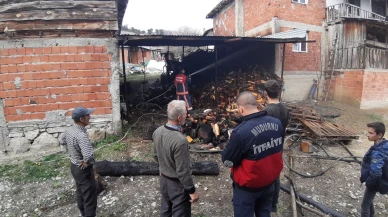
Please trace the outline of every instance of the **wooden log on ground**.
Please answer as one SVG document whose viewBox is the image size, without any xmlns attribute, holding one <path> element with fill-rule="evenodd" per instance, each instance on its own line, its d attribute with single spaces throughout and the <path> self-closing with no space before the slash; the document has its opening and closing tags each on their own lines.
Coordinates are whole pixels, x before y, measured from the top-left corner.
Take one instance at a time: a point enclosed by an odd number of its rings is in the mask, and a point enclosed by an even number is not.
<svg viewBox="0 0 388 217">
<path fill-rule="evenodd" d="M 149 175 L 159 175 L 159 165 L 155 162 L 143 162 L 133 161 L 119 162 L 101 161 L 95 163 L 96 173 L 102 176 L 114 176 L 118 177 L 123 176 Z M 192 175 L 219 175 L 219 168 L 217 163 L 209 161 L 210 162 L 192 162 Z"/>
</svg>

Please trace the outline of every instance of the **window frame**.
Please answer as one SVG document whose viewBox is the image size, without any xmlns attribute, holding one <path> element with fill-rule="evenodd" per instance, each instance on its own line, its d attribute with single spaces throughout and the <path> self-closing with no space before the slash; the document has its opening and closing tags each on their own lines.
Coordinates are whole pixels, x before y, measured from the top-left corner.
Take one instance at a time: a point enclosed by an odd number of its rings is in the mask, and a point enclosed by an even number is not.
<svg viewBox="0 0 388 217">
<path fill-rule="evenodd" d="M 301 2 L 302 0 L 291 0 L 292 3 L 294 3 L 306 5 L 308 4 L 308 0 L 304 0 L 306 2 L 304 3 Z"/>
<path fill-rule="evenodd" d="M 306 30 L 306 37 L 305 35 L 306 42 L 301 42 L 293 43 L 292 46 L 292 52 L 299 53 L 308 53 L 308 42 L 307 44 L 308 38 L 308 33 Z M 300 50 L 302 49 L 302 43 L 305 43 L 306 45 L 306 50 L 304 51 Z M 296 47 L 298 49 L 293 49 Z"/>
</svg>

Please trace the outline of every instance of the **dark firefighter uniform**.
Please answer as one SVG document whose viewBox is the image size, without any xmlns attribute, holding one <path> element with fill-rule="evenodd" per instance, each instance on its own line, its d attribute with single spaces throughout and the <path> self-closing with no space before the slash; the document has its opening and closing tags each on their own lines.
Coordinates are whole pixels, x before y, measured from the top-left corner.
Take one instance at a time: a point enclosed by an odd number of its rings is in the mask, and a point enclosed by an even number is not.
<svg viewBox="0 0 388 217">
<path fill-rule="evenodd" d="M 255 214 L 256 217 L 270 217 L 272 205 L 272 199 L 274 191 L 274 181 L 280 174 L 283 167 L 283 162 L 281 154 L 283 147 L 284 131 L 281 122 L 277 119 L 266 115 L 266 110 L 242 117 L 241 121 L 237 127 L 233 130 L 231 135 L 230 140 L 222 154 L 222 162 L 228 161 L 233 163 L 231 170 L 231 174 L 233 181 L 233 195 L 234 217 L 251 217 Z"/>
<path fill-rule="evenodd" d="M 190 96 L 188 91 L 189 91 L 188 85 L 191 83 L 191 79 L 188 77 L 183 73 L 180 73 L 176 75 L 174 82 L 176 89 L 177 100 L 183 100 L 187 103 L 186 104 L 188 111 L 191 111 L 192 109 L 191 97 Z"/>
</svg>

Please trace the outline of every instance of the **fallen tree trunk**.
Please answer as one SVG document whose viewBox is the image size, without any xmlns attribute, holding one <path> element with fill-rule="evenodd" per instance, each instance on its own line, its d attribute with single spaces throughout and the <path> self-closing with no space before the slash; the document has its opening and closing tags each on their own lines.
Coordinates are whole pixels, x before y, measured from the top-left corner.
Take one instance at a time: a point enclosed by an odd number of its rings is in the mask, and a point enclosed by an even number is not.
<svg viewBox="0 0 388 217">
<path fill-rule="evenodd" d="M 307 203 L 312 205 L 320 210 L 325 213 L 328 214 L 332 215 L 334 217 L 344 217 L 346 216 L 330 208 L 311 199 L 304 195 L 297 193 L 296 192 L 296 196 L 301 200 Z M 281 190 L 282 190 L 287 193 L 290 194 L 290 188 L 281 184 L 280 186 Z"/>
<path fill-rule="evenodd" d="M 101 161 L 95 163 L 95 167 L 96 173 L 102 176 L 117 176 L 115 177 L 124 176 L 149 175 L 159 175 L 159 165 L 155 162 L 143 162 L 133 161 L 119 162 Z M 217 162 L 192 162 L 192 175 L 219 175 L 219 168 Z"/>
</svg>

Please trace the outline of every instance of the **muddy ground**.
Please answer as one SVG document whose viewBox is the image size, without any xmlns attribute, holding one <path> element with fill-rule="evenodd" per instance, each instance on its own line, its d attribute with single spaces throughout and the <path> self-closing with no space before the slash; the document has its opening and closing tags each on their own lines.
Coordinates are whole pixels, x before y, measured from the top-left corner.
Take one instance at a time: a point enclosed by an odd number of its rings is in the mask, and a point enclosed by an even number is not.
<svg viewBox="0 0 388 217">
<path fill-rule="evenodd" d="M 0 170 L 0 216 L 79 216 L 79 212 L 76 206 L 74 183 L 69 172 L 68 163 L 66 162 L 57 167 L 60 172 L 41 178 L 33 178 L 25 180 L 15 180 L 18 174 L 3 165 Z M 297 175 L 293 175 L 297 192 L 305 195 L 341 213 L 345 216 L 360 216 L 360 206 L 364 187 L 360 187 L 359 176 L 360 165 L 356 163 L 337 162 L 334 167 L 321 176 L 314 178 L 303 178 Z M 139 216 L 145 217 L 158 216 L 160 200 L 159 189 L 159 180 L 157 176 L 138 176 L 134 177 L 104 177 L 110 186 L 98 197 L 98 216 Z M 231 181 L 229 177 L 229 169 L 222 166 L 219 154 L 205 154 L 191 153 L 191 161 L 218 161 L 221 173 L 217 176 L 195 176 L 194 178 L 200 197 L 200 201 L 192 206 L 193 217 L 226 217 L 233 216 Z M 346 127 L 361 135 L 359 140 L 354 140 L 347 146 L 355 156 L 362 156 L 370 146 L 365 135 L 366 131 L 365 124 L 374 121 L 382 121 L 387 124 L 384 115 L 388 109 L 368 110 L 361 110 L 349 106 L 336 103 L 326 103 L 319 106 L 319 112 L 340 113 L 340 117 L 330 121 Z M 152 161 L 152 145 L 148 143 L 141 143 L 133 139 L 145 137 L 146 130 L 153 120 L 157 123 L 164 123 L 164 117 L 142 118 L 127 138 L 125 144 L 116 144 L 102 148 L 96 154 L 97 160 L 105 160 L 120 161 L 127 160 Z M 310 174 L 328 167 L 332 162 L 307 159 L 297 159 L 294 168 L 306 174 Z M 281 191 L 278 213 L 272 213 L 272 217 L 286 217 L 291 216 L 290 207 L 290 196 Z M 387 196 L 377 195 L 375 200 L 376 216 L 388 216 L 386 208 L 388 204 Z M 323 144 L 324 149 L 332 156 L 350 156 L 339 143 Z M 283 174 L 288 174 L 289 169 L 285 166 L 281 178 L 281 183 L 288 186 L 290 184 Z M 49 169 L 52 162 L 40 161 L 42 167 L 48 164 Z M 304 216 L 318 216 L 305 210 Z M 60 157 L 66 157 L 63 153 Z M 22 169 L 21 173 L 27 172 Z"/>
</svg>

